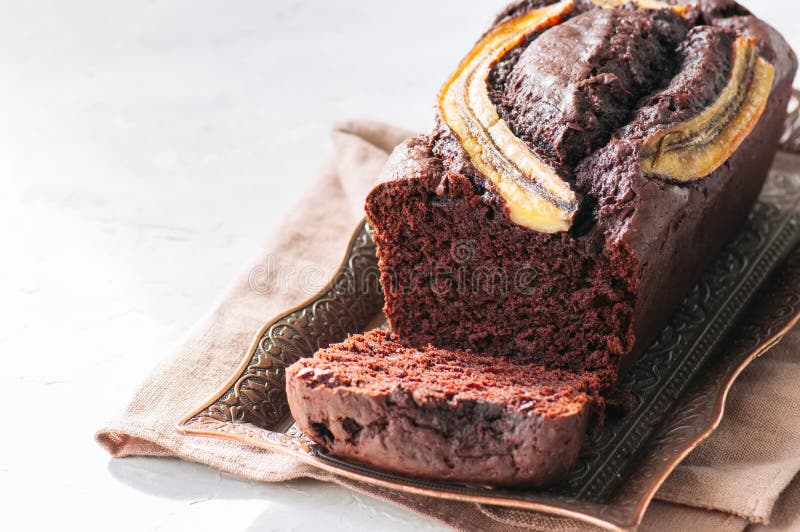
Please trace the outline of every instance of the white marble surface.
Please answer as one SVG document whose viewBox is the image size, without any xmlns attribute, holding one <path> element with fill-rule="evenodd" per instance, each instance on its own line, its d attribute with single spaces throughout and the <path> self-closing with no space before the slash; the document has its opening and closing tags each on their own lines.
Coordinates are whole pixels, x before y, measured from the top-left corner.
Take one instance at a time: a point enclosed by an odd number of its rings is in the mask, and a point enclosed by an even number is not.
<svg viewBox="0 0 800 532">
<path fill-rule="evenodd" d="M 431 123 L 433 98 L 438 86 L 503 0 L 301 1 L 103 0 L 1 0 L 0 5 L 0 303 L 0 375 L 6 420 L 0 435 L 0 530 L 75 528 L 131 530 L 240 530 L 303 529 L 324 524 L 327 530 L 372 529 L 434 529 L 438 526 L 392 506 L 329 485 L 308 481 L 276 485 L 247 483 L 198 465 L 160 459 L 110 460 L 92 441 L 93 430 L 122 407 L 135 387 L 211 304 L 296 197 L 326 155 L 331 122 L 365 116 L 423 130 Z M 750 3 L 800 46 L 800 4 L 770 0 Z"/>
</svg>

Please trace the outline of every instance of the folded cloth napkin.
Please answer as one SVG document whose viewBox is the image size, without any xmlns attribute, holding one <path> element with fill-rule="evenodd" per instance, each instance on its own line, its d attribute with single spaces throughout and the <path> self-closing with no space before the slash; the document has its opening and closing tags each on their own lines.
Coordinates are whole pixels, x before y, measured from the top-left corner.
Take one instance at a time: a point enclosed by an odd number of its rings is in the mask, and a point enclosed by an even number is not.
<svg viewBox="0 0 800 532">
<path fill-rule="evenodd" d="M 273 281 L 282 271 L 309 271 L 332 274 L 341 258 L 351 232 L 363 215 L 363 200 L 393 146 L 410 136 L 409 132 L 374 122 L 350 122 L 337 125 L 332 134 L 335 155 L 323 168 L 297 206 L 266 238 L 254 262 L 248 265 L 214 309 L 194 328 L 178 351 L 155 370 L 141 386 L 123 413 L 96 433 L 97 441 L 113 456 L 172 456 L 203 463 L 252 480 L 274 482 L 304 477 L 333 482 L 404 507 L 457 529 L 576 530 L 589 528 L 574 521 L 529 512 L 427 498 L 378 488 L 333 476 L 283 455 L 225 440 L 182 435 L 174 429 L 177 422 L 223 386 L 248 350 L 254 335 L 264 323 L 310 297 L 315 287 Z M 777 347 L 749 367 L 737 381 L 728 399 L 726 416 L 719 429 L 677 468 L 657 495 L 646 516 L 642 530 L 741 530 L 758 524 L 760 530 L 800 530 L 800 480 L 795 479 L 800 468 L 800 330 L 795 330 Z"/>
</svg>

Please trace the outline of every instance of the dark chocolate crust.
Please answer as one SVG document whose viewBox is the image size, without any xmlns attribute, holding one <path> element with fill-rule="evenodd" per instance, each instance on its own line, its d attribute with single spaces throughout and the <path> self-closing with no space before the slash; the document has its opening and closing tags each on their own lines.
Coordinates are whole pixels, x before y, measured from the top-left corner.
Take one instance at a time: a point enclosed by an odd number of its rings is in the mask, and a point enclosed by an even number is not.
<svg viewBox="0 0 800 532">
<path fill-rule="evenodd" d="M 639 99 L 651 93 L 674 74 L 677 56 L 675 50 L 685 38 L 688 28 L 684 20 L 668 11 L 619 9 L 591 9 L 545 32 L 521 50 L 511 65 L 502 65 L 492 80 L 494 98 L 501 116 L 510 126 L 516 136 L 535 148 L 539 154 L 556 165 L 572 166 L 598 147 L 606 143 L 614 131 L 630 120 L 632 110 Z"/>
<path fill-rule="evenodd" d="M 492 183 L 477 171 L 447 126 L 440 122 L 432 136 L 420 136 L 396 150 L 379 184 L 367 197 L 366 210 L 378 248 L 388 317 L 394 331 L 411 344 L 528 356 L 549 367 L 606 372 L 610 383 L 652 340 L 719 248 L 735 234 L 754 203 L 776 151 L 796 68 L 796 58 L 780 35 L 733 1 L 703 1 L 684 19 L 665 11 L 641 13 L 631 5 L 612 14 L 584 1 L 567 22 L 538 34 L 498 64 L 490 81 L 491 93 L 510 128 L 556 168 L 581 197 L 582 210 L 569 233 L 539 234 L 512 223 L 505 202 Z M 714 173 L 695 183 L 671 183 L 643 172 L 638 163 L 644 139 L 655 132 L 696 115 L 717 97 L 728 79 L 733 42 L 739 33 L 756 38 L 760 54 L 775 66 L 775 80 L 765 113 L 737 151 Z M 560 71 L 544 51 L 558 48 L 554 37 L 572 35 L 593 52 L 580 55 L 562 46 L 573 67 Z M 545 84 L 535 78 L 537 69 L 550 69 L 561 76 L 559 83 Z M 498 21 L 545 2 L 526 1 L 510 6 Z M 648 36 L 647 45 L 625 48 L 639 33 Z M 617 39 L 616 28 L 622 27 L 630 38 Z M 574 35 L 576 27 L 586 30 L 580 39 Z M 605 43 L 608 49 L 595 53 L 598 43 Z M 587 135 L 566 134 L 576 128 Z M 628 60 L 615 61 L 615 52 Z"/>
<path fill-rule="evenodd" d="M 533 486 L 551 483 L 574 466 L 594 408 L 598 403 L 596 377 L 552 371 L 518 361 L 481 356 L 466 352 L 451 352 L 428 347 L 421 350 L 407 348 L 386 332 L 373 331 L 320 351 L 314 358 L 301 360 L 287 369 L 287 395 L 293 415 L 300 429 L 334 454 L 402 475 L 495 486 Z M 525 376 L 537 375 L 536 384 L 524 384 Z"/>
</svg>

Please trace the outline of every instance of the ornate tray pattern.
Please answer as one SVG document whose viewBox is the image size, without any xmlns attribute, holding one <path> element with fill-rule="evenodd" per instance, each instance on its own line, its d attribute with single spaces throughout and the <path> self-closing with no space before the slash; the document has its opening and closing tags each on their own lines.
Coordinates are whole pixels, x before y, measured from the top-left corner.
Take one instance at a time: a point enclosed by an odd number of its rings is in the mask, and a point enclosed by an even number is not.
<svg viewBox="0 0 800 532">
<path fill-rule="evenodd" d="M 354 479 L 413 493 L 480 503 L 490 515 L 498 506 L 539 511 L 574 518 L 616 531 L 636 528 L 653 496 L 673 468 L 720 424 L 728 389 L 744 367 L 775 344 L 800 318 L 800 249 L 794 250 L 800 238 L 800 157 L 783 152 L 779 154 L 766 187 L 738 238 L 727 246 L 691 292 L 653 346 L 635 364 L 622 385 L 632 392 L 632 408 L 586 440 L 584 457 L 563 483 L 545 490 L 510 490 L 423 481 L 392 475 L 328 456 L 293 426 L 284 391 L 284 369 L 294 361 L 381 321 L 382 296 L 377 280 L 375 250 L 366 223 L 360 226 L 351 240 L 345 260 L 331 282 L 314 298 L 264 327 L 244 360 L 225 389 L 179 423 L 179 429 L 189 434 L 229 438 L 289 454 L 318 467 Z M 795 104 L 783 141 L 787 151 L 800 146 L 798 108 Z M 737 324 L 736 334 L 726 335 Z"/>
</svg>

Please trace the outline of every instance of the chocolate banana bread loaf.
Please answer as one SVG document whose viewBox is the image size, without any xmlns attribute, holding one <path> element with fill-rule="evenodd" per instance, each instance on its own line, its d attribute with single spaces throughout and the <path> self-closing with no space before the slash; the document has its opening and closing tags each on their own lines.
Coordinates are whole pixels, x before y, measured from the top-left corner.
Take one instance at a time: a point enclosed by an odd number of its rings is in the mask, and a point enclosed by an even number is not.
<svg viewBox="0 0 800 532">
<path fill-rule="evenodd" d="M 386 313 L 394 335 L 378 332 L 352 338 L 293 365 L 287 372 L 288 403 L 300 428 L 334 454 L 408 475 L 498 485 L 540 484 L 553 481 L 573 466 L 591 416 L 622 371 L 646 348 L 718 250 L 740 228 L 761 189 L 777 147 L 797 65 L 795 55 L 778 33 L 732 0 L 704 0 L 691 4 L 653 0 L 520 0 L 505 9 L 445 83 L 438 99 L 437 125 L 431 134 L 415 137 L 396 149 L 365 205 L 378 251 Z"/>
<path fill-rule="evenodd" d="M 386 313 L 394 332 L 410 344 L 529 356 L 547 367 L 608 372 L 610 380 L 651 342 L 718 249 L 736 233 L 755 201 L 775 153 L 796 68 L 796 58 L 780 35 L 735 2 L 719 0 L 683 5 L 646 0 L 630 2 L 524 0 L 509 7 L 464 60 L 439 94 L 437 127 L 433 133 L 412 139 L 395 151 L 378 184 L 366 199 L 366 212 L 378 247 Z"/>
<path fill-rule="evenodd" d="M 430 348 L 418 350 L 406 347 L 385 331 L 373 331 L 319 351 L 313 358 L 298 361 L 287 371 L 287 391 L 291 410 L 301 430 L 336 455 L 411 476 L 490 485 L 536 485 L 549 483 L 568 471 L 575 462 L 593 411 L 601 402 L 597 393 L 600 380 L 591 374 L 578 375 L 559 370 L 551 371 L 524 361 Z"/>
</svg>

